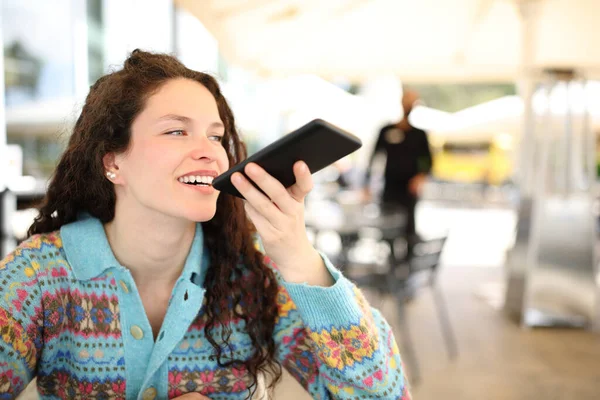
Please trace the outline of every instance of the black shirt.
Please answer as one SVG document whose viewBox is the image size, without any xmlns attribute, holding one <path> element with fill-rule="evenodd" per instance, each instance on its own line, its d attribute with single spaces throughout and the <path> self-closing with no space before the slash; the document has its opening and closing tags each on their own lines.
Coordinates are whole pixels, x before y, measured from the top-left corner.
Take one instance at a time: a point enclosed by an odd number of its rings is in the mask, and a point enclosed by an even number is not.
<svg viewBox="0 0 600 400">
<path fill-rule="evenodd" d="M 371 166 L 373 159 L 377 153 L 385 152 L 387 156 L 384 178 L 385 178 L 385 184 L 384 193 L 392 191 L 407 192 L 410 179 L 421 173 L 429 173 L 432 166 L 432 158 L 426 133 L 420 129 L 412 127 L 407 131 L 402 131 L 396 124 L 384 126 L 381 130 L 372 156 L 367 171 L 367 180 L 369 179 Z"/>
</svg>

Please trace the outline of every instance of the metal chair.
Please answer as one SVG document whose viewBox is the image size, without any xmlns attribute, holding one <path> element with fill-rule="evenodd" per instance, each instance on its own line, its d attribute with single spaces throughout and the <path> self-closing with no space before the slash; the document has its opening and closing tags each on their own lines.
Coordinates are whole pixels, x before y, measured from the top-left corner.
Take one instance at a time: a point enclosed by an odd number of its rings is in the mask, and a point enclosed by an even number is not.
<svg viewBox="0 0 600 400">
<path fill-rule="evenodd" d="M 358 286 L 365 288 L 369 287 L 376 290 L 383 295 L 391 295 L 395 297 L 401 333 L 400 337 L 403 356 L 411 373 L 411 382 L 415 385 L 419 383 L 421 379 L 420 369 L 406 316 L 405 307 L 408 300 L 413 297 L 420 287 L 429 286 L 432 293 L 443 336 L 449 359 L 453 360 L 457 358 L 458 354 L 456 339 L 450 321 L 445 300 L 436 281 L 440 258 L 446 241 L 446 237 L 427 240 L 415 239 L 411 241 L 404 239 L 404 247 L 397 243 L 404 238 L 396 236 L 383 235 L 383 240 L 389 244 L 390 250 L 388 269 L 384 272 L 378 271 L 370 272 L 358 278 L 353 278 L 350 269 L 347 274 Z"/>
</svg>

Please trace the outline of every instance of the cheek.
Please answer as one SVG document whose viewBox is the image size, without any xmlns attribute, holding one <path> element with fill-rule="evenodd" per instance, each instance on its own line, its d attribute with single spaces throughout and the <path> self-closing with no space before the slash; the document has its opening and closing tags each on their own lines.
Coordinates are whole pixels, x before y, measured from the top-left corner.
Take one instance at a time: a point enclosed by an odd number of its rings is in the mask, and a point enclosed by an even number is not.
<svg viewBox="0 0 600 400">
<path fill-rule="evenodd" d="M 226 152 L 224 148 L 222 148 L 220 153 L 219 156 L 218 161 L 220 172 L 221 173 L 222 173 L 229 169 L 229 160 Z"/>
<path fill-rule="evenodd" d="M 155 180 L 158 177 L 157 172 L 162 171 L 169 171 L 168 167 L 176 161 L 172 160 L 174 157 L 172 156 L 173 152 L 163 146 L 158 146 L 148 142 L 140 142 L 133 149 L 131 153 L 132 163 L 136 177 L 148 176 Z"/>
</svg>

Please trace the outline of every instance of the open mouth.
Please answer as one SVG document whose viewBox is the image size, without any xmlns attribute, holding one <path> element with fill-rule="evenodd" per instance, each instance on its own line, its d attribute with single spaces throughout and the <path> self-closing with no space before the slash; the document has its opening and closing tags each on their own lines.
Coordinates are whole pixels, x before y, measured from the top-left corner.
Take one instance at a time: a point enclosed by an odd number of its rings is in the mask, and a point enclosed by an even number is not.
<svg viewBox="0 0 600 400">
<path fill-rule="evenodd" d="M 207 187 L 212 186 L 212 182 L 214 178 L 215 177 L 209 176 L 186 176 L 178 179 L 179 182 L 189 185 L 198 186 L 205 186 Z"/>
</svg>

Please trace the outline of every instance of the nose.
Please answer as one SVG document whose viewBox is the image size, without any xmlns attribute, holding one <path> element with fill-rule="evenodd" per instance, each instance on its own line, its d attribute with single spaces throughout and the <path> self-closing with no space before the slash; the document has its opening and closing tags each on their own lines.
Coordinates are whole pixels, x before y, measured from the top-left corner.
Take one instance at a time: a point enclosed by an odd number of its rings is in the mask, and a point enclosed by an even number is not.
<svg viewBox="0 0 600 400">
<path fill-rule="evenodd" d="M 204 159 L 207 161 L 212 161 L 216 159 L 216 149 L 213 143 L 206 136 L 202 136 L 198 139 L 194 140 L 191 151 L 191 157 L 195 160 L 200 160 Z"/>
</svg>

